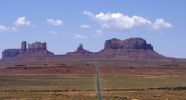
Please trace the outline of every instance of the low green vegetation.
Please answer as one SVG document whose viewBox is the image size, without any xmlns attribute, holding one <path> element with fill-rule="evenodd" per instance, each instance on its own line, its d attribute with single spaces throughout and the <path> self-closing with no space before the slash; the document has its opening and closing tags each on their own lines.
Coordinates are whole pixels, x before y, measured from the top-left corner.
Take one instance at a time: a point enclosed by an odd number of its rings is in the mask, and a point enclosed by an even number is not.
<svg viewBox="0 0 186 100">
<path fill-rule="evenodd" d="M 54 59 L 54 60 L 22 61 L 15 61 L 11 63 L 2 64 L 10 67 L 0 71 L 0 100 L 97 100 L 96 94 L 95 81 L 95 64 L 99 62 L 100 68 L 100 74 L 101 92 L 104 100 L 186 100 L 186 65 L 186 61 L 173 61 L 169 62 L 153 61 L 87 61 L 63 61 Z"/>
<path fill-rule="evenodd" d="M 96 100 L 95 87 L 95 75 L 87 75 L 67 74 L 65 75 L 0 75 L 0 100 Z M 165 99 L 172 100 L 185 100 L 186 96 L 186 76 L 144 76 L 122 75 L 101 75 L 101 81 L 102 93 L 104 100 L 167 100 Z"/>
</svg>

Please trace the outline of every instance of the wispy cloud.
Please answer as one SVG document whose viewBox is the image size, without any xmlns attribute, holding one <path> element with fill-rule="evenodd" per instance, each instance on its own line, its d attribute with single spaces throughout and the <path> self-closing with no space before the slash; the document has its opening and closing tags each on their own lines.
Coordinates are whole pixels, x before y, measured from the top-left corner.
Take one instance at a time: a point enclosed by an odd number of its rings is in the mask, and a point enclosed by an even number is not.
<svg viewBox="0 0 186 100">
<path fill-rule="evenodd" d="M 89 17 L 93 17 L 94 15 L 94 14 L 88 11 L 84 11 L 83 14 L 89 16 Z"/>
<path fill-rule="evenodd" d="M 158 18 L 153 22 L 144 17 L 138 16 L 135 15 L 130 17 L 130 16 L 122 14 L 123 13 L 109 13 L 111 12 L 106 13 L 102 13 L 94 14 L 90 12 L 86 11 L 85 11 L 82 13 L 94 20 L 100 24 L 102 28 L 109 29 L 117 29 L 121 30 L 128 29 L 136 27 L 142 27 L 154 29 L 171 28 L 172 26 L 172 24 L 168 22 L 167 22 L 163 19 L 162 18 Z"/>
<path fill-rule="evenodd" d="M 155 19 L 157 20 L 153 23 L 152 27 L 155 29 L 167 28 L 171 28 L 172 26 L 173 25 L 169 23 L 164 21 L 164 19 Z"/>
<path fill-rule="evenodd" d="M 95 34 L 92 36 L 96 37 L 99 37 L 103 35 L 103 30 L 97 29 L 99 30 L 96 30 Z"/>
<path fill-rule="evenodd" d="M 0 25 L 0 32 L 16 32 L 18 30 L 14 27 L 7 27 L 3 25 Z"/>
<path fill-rule="evenodd" d="M 30 22 L 26 17 L 21 17 L 17 18 L 17 19 L 14 24 L 17 26 L 27 26 L 31 24 L 31 20 Z"/>
<path fill-rule="evenodd" d="M 87 29 L 91 28 L 91 26 L 86 24 L 84 24 L 79 27 L 83 29 Z"/>
<path fill-rule="evenodd" d="M 50 25 L 59 26 L 64 24 L 64 22 L 62 20 L 58 19 L 47 19 L 47 23 Z"/>
<path fill-rule="evenodd" d="M 76 34 L 75 33 L 74 38 L 79 39 L 86 39 L 88 37 L 80 34 Z"/>
<path fill-rule="evenodd" d="M 57 35 L 59 33 L 57 31 L 51 30 L 49 33 L 52 35 Z"/>
</svg>

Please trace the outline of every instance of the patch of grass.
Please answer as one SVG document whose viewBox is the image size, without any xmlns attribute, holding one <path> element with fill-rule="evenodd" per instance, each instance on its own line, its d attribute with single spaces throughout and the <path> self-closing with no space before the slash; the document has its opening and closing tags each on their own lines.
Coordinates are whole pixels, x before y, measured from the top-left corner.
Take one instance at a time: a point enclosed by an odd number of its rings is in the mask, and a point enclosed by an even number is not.
<svg viewBox="0 0 186 100">
<path fill-rule="evenodd" d="M 173 87 L 186 86 L 186 77 L 182 76 L 183 77 L 177 76 L 167 76 L 151 77 L 141 76 L 125 75 L 102 75 L 101 78 L 101 82 L 103 87 L 102 88 L 106 90 L 111 89 L 143 89 L 163 87 Z"/>
<path fill-rule="evenodd" d="M 94 83 L 95 80 L 94 75 L 84 76 L 86 75 L 11 75 L 6 76 L 0 76 L 0 100 L 10 100 L 14 99 L 19 100 L 25 99 L 26 100 L 96 100 L 95 88 Z M 164 99 L 173 100 L 184 100 L 186 93 L 186 81 L 184 76 L 180 77 L 167 76 L 165 77 L 149 77 L 143 76 L 123 75 L 101 75 L 101 79 L 102 93 L 104 99 L 109 100 L 130 100 L 134 99 L 145 100 L 160 100 Z"/>
</svg>

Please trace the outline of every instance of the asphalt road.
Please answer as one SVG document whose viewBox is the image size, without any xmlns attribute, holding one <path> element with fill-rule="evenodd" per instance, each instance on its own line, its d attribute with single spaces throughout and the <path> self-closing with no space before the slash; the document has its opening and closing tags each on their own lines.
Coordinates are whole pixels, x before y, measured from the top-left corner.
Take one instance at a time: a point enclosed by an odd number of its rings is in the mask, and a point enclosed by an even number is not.
<svg viewBox="0 0 186 100">
<path fill-rule="evenodd" d="M 96 65 L 96 92 L 98 99 L 98 100 L 102 100 L 101 91 L 100 86 L 99 73 L 99 65 Z"/>
</svg>

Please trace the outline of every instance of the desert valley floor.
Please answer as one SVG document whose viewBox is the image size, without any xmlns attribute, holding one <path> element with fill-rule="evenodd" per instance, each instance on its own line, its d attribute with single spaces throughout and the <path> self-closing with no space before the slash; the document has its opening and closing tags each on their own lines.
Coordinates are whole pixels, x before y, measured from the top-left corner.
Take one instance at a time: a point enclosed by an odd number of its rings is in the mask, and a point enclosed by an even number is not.
<svg viewBox="0 0 186 100">
<path fill-rule="evenodd" d="M 6 65 L 13 66 L 15 67 L 10 67 L 0 70 L 0 99 L 3 100 L 96 100 L 95 73 L 95 64 L 99 64 L 100 68 L 100 72 L 101 92 L 104 100 L 185 100 L 186 96 L 186 60 L 170 61 L 112 61 L 85 61 L 81 60 L 77 61 L 62 60 L 49 60 L 51 61 L 46 60 L 26 61 L 19 60 L 6 63 L 6 61 L 1 61 L 1 64 Z M 31 64 L 33 66 L 28 66 L 27 64 Z"/>
</svg>

